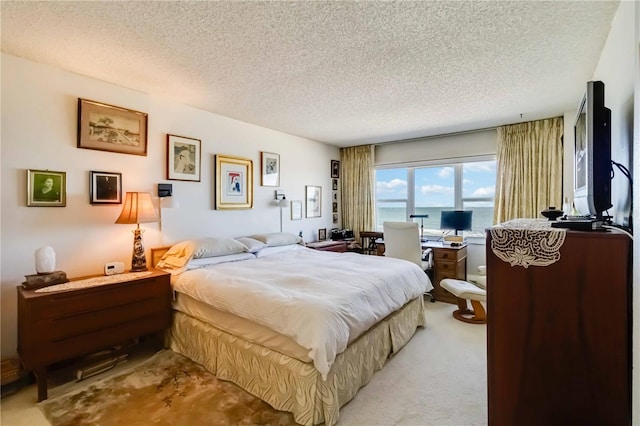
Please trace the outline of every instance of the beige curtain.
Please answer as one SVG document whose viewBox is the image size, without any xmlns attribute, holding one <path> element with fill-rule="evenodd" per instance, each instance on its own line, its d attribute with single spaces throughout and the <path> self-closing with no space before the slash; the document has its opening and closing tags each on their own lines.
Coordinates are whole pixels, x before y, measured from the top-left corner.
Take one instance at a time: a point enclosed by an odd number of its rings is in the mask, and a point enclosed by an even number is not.
<svg viewBox="0 0 640 426">
<path fill-rule="evenodd" d="M 374 218 L 374 174 L 373 159 L 374 147 L 370 145 L 341 148 L 341 198 L 343 227 L 353 230 L 357 242 L 360 238 L 359 231 L 369 231 L 374 230 L 375 223 Z"/>
<path fill-rule="evenodd" d="M 541 217 L 540 212 L 551 206 L 562 209 L 562 197 L 563 149 L 562 145 L 563 121 L 561 117 L 500 127 L 498 127 L 498 136 L 496 186 L 494 217 L 494 224 L 517 218 L 532 218 Z"/>
</svg>

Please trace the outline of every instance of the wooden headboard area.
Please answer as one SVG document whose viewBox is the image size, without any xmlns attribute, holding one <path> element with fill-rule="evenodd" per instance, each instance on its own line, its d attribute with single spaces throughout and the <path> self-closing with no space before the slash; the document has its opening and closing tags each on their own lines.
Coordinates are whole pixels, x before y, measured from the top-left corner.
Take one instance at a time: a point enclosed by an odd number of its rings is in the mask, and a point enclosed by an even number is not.
<svg viewBox="0 0 640 426">
<path fill-rule="evenodd" d="M 151 266 L 154 267 L 156 266 L 162 257 L 171 247 L 172 246 L 165 246 L 163 247 L 151 248 Z"/>
</svg>

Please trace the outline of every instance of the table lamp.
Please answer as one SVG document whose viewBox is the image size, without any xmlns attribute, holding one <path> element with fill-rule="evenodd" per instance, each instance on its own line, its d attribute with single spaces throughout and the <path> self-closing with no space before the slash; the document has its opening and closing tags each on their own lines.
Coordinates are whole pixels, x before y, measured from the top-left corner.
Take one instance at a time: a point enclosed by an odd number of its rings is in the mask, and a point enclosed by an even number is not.
<svg viewBox="0 0 640 426">
<path fill-rule="evenodd" d="M 142 239 L 142 234 L 144 231 L 140 229 L 139 224 L 144 223 L 158 222 L 160 219 L 153 205 L 150 193 L 142 192 L 127 192 L 124 202 L 121 214 L 115 222 L 119 224 L 136 224 L 137 228 L 132 231 L 134 234 L 131 268 L 130 272 L 147 271 L 145 252 Z"/>
</svg>

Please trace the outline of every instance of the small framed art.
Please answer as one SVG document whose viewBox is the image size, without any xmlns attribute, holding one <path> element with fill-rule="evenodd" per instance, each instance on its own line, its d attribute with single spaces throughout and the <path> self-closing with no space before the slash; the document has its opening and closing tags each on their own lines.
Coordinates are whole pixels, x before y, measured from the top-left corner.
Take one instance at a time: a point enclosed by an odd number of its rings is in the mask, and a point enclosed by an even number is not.
<svg viewBox="0 0 640 426">
<path fill-rule="evenodd" d="M 167 134 L 167 180 L 195 181 L 200 182 L 201 178 L 201 174 L 200 170 L 201 164 L 201 140 L 177 135 Z"/>
<path fill-rule="evenodd" d="M 78 134 L 77 147 L 81 148 L 147 156 L 147 123 L 148 115 L 142 112 L 79 98 L 78 103 Z"/>
<path fill-rule="evenodd" d="M 302 218 L 302 201 L 296 200 L 292 200 L 291 203 L 291 220 L 301 220 Z"/>
<path fill-rule="evenodd" d="M 216 179 L 216 186 L 215 209 L 249 209 L 253 207 L 253 161 L 248 159 L 233 157 L 222 155 L 215 155 Z"/>
<path fill-rule="evenodd" d="M 275 187 L 280 186 L 280 155 L 278 154 L 266 152 L 261 152 L 261 186 L 273 186 Z"/>
<path fill-rule="evenodd" d="M 340 176 L 340 162 L 337 160 L 331 160 L 331 177 L 334 178 L 339 178 Z"/>
<path fill-rule="evenodd" d="M 306 200 L 306 217 L 309 218 L 317 217 L 321 217 L 322 193 L 322 186 L 305 186 Z"/>
<path fill-rule="evenodd" d="M 336 224 L 338 223 L 338 214 L 334 213 L 333 216 L 333 223 Z"/>
<path fill-rule="evenodd" d="M 318 230 L 318 240 L 321 241 L 325 241 L 327 238 L 326 228 L 322 228 Z"/>
<path fill-rule="evenodd" d="M 332 205 L 332 213 L 337 213 L 338 211 L 338 204 L 337 202 L 333 202 Z"/>
<path fill-rule="evenodd" d="M 338 191 L 338 179 L 334 179 L 336 178 L 332 179 L 332 190 L 336 191 L 337 189 Z"/>
<path fill-rule="evenodd" d="M 35 170 L 27 169 L 27 206 L 32 207 L 62 207 L 66 206 L 66 172 L 62 172 L 45 170 Z"/>
<path fill-rule="evenodd" d="M 110 172 L 90 171 L 90 204 L 122 204 L 122 173 Z"/>
</svg>

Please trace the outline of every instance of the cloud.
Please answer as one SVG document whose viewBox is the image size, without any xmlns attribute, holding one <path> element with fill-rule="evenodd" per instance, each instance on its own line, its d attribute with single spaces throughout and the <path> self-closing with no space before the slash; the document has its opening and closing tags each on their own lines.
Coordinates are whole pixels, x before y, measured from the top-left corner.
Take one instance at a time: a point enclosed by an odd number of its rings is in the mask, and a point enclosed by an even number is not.
<svg viewBox="0 0 640 426">
<path fill-rule="evenodd" d="M 472 195 L 474 197 L 485 197 L 494 196 L 495 194 L 495 186 L 488 186 L 486 187 L 482 187 L 475 190 Z"/>
<path fill-rule="evenodd" d="M 454 172 L 454 168 L 452 167 L 443 167 L 438 172 L 438 176 L 441 178 L 447 178 L 453 174 Z"/>
<path fill-rule="evenodd" d="M 398 179 L 393 179 L 390 181 L 380 181 L 376 182 L 377 193 L 383 193 L 406 192 L 407 184 L 406 180 Z"/>
<path fill-rule="evenodd" d="M 496 167 L 496 161 L 491 161 L 489 162 L 475 162 L 465 163 L 464 168 L 465 171 L 474 172 L 484 172 L 495 173 Z"/>
<path fill-rule="evenodd" d="M 425 195 L 442 194 L 454 194 L 454 187 L 451 187 L 439 185 L 422 185 L 420 189 L 421 194 Z"/>
</svg>

